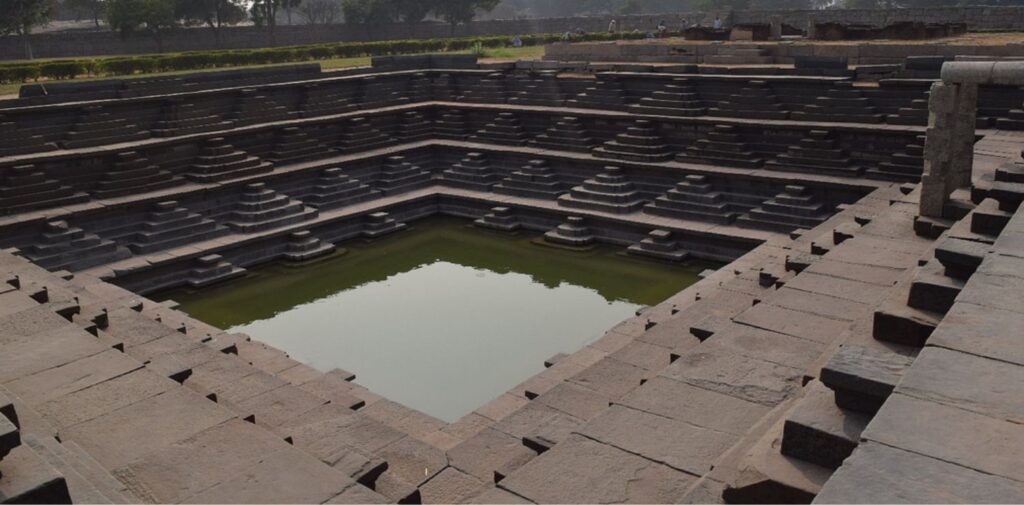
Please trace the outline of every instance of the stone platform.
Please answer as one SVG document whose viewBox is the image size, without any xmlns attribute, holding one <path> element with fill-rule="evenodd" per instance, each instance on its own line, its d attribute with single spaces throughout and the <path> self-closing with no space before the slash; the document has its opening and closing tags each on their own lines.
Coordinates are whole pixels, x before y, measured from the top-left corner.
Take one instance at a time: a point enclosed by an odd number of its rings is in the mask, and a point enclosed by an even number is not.
<svg viewBox="0 0 1024 505">
<path fill-rule="evenodd" d="M 921 126 L 649 114 L 677 94 L 721 104 L 745 84 L 732 77 L 687 79 L 634 72 L 603 72 L 599 82 L 485 69 L 437 72 L 383 72 L 373 76 L 315 80 L 318 94 L 341 96 L 352 85 L 351 101 L 332 111 L 302 103 L 309 90 L 297 83 L 278 83 L 245 92 L 247 125 L 207 126 L 183 135 L 139 137 L 135 129 L 108 143 L 81 147 L 59 144 L 41 124 L 48 117 L 80 118 L 74 103 L 1 110 L 0 116 L 48 147 L 0 153 L 0 501 L 78 502 L 477 503 L 645 502 L 663 503 L 968 501 L 1017 502 L 1024 499 L 1020 389 L 1021 253 L 1024 138 L 1011 131 L 979 130 L 971 190 L 958 192 L 945 219 L 920 219 L 921 185 L 912 158 L 920 153 Z M 727 263 L 690 287 L 616 325 L 581 350 L 547 359 L 544 370 L 454 423 L 446 423 L 372 393 L 345 370 L 319 371 L 245 335 L 227 333 L 144 297 L 158 288 L 222 282 L 261 262 L 313 260 L 345 239 L 378 237 L 436 213 L 473 219 L 491 228 L 545 232 L 550 241 L 581 248 L 599 242 L 671 262 L 701 257 Z M 802 95 L 820 108 L 833 79 L 758 76 L 781 111 L 796 110 Z M 203 107 L 194 117 L 238 115 L 238 94 L 218 90 L 178 94 L 174 101 Z M 135 108 L 135 127 L 170 96 L 91 102 L 101 109 Z M 163 181 L 107 193 L 112 167 Z M 576 106 L 617 89 L 637 106 L 608 111 Z M 888 88 L 880 100 L 921 100 L 914 86 L 906 97 Z M 526 105 L 523 89 L 544 93 Z M 364 101 L 362 83 L 379 87 Z"/>
</svg>

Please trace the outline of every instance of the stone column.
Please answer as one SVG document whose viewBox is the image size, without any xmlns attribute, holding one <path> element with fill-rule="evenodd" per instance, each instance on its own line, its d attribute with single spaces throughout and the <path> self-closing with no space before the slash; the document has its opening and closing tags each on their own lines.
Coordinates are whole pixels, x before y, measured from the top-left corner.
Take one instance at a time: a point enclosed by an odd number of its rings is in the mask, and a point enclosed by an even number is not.
<svg viewBox="0 0 1024 505">
<path fill-rule="evenodd" d="M 808 16 L 806 31 L 806 37 L 809 39 L 816 39 L 816 25 L 817 21 L 816 17 L 812 16 Z"/>
<path fill-rule="evenodd" d="M 920 205 L 920 214 L 927 217 L 942 218 L 944 208 L 952 192 L 956 189 L 970 186 L 973 161 L 973 150 L 977 94 L 977 85 L 936 82 L 931 87 L 929 101 L 929 120 L 926 136 Z"/>
<path fill-rule="evenodd" d="M 769 17 L 770 21 L 770 40 L 780 40 L 782 37 L 782 21 L 783 19 L 781 15 L 773 15 Z"/>
</svg>

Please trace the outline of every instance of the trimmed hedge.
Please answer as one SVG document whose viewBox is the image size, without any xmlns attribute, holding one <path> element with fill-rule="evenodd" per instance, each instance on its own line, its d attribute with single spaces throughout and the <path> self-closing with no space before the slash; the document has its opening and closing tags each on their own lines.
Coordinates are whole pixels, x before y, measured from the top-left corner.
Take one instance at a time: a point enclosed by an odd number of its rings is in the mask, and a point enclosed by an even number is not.
<svg viewBox="0 0 1024 505">
<path fill-rule="evenodd" d="M 25 82 L 42 78 L 53 80 L 73 79 L 82 75 L 105 76 L 119 76 L 174 71 L 185 71 L 218 68 L 298 62 L 328 59 L 471 50 L 478 44 L 484 48 L 502 48 L 511 46 L 511 36 L 485 36 L 436 39 L 404 40 L 326 44 L 247 50 L 201 51 L 162 55 L 72 60 L 57 60 L 39 63 L 13 62 L 0 65 L 0 83 Z M 573 41 L 599 41 L 643 38 L 643 34 L 626 33 L 587 33 L 573 35 Z M 520 37 L 525 47 L 562 41 L 561 34 L 538 34 Z"/>
</svg>

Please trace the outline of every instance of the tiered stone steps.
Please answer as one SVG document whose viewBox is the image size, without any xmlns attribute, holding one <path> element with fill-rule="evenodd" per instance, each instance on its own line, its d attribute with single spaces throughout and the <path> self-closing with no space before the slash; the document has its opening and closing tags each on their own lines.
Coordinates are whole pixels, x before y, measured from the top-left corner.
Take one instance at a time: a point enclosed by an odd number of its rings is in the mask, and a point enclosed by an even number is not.
<svg viewBox="0 0 1024 505">
<path fill-rule="evenodd" d="M 54 207 L 82 202 L 88 199 L 88 195 L 82 192 L 77 192 L 70 186 L 61 184 L 58 180 L 50 178 L 46 173 L 34 165 L 16 165 L 7 169 L 3 178 L 3 183 L 0 187 L 0 213 L 17 212 L 38 208 Z"/>
<path fill-rule="evenodd" d="M 266 173 L 273 171 L 273 164 L 254 156 L 249 155 L 244 151 L 236 149 L 223 138 L 206 139 L 197 157 L 187 172 L 187 177 L 193 181 L 202 182 L 215 182 Z"/>
<path fill-rule="evenodd" d="M 597 145 L 593 138 L 589 136 L 585 127 L 578 117 L 566 116 L 556 120 L 555 124 L 528 142 L 530 146 L 546 149 L 575 151 L 580 152 L 588 152 Z"/>
<path fill-rule="evenodd" d="M 128 118 L 116 116 L 99 106 L 92 105 L 84 107 L 74 125 L 65 135 L 60 144 L 64 149 L 73 149 L 142 140 L 150 137 L 150 133 L 134 123 Z"/>
<path fill-rule="evenodd" d="M 926 126 L 928 121 L 928 98 L 913 99 L 908 107 L 900 107 L 895 114 L 891 114 L 887 115 L 885 120 L 887 124 L 898 125 Z"/>
<path fill-rule="evenodd" d="M 230 129 L 235 124 L 231 121 L 225 120 L 217 114 L 209 110 L 202 108 L 179 97 L 168 98 L 161 111 L 160 118 L 150 130 L 154 137 L 170 137 Z"/>
<path fill-rule="evenodd" d="M 556 228 L 545 233 L 543 240 L 554 244 L 572 247 L 587 247 L 592 246 L 595 242 L 595 238 L 590 229 L 585 226 L 583 217 L 571 216 L 566 219 L 565 223 L 561 224 Z"/>
<path fill-rule="evenodd" d="M 397 221 L 386 212 L 376 212 L 366 216 L 363 232 L 363 236 L 367 238 L 376 238 L 405 229 L 407 225 Z"/>
<path fill-rule="evenodd" d="M 540 73 L 527 80 L 521 79 L 516 80 L 514 89 L 510 93 L 509 104 L 554 107 L 563 107 L 566 103 L 559 86 L 558 79 L 554 74 Z"/>
<path fill-rule="evenodd" d="M 657 229 L 652 231 L 643 239 L 638 243 L 632 245 L 627 248 L 627 252 L 635 255 L 651 257 L 664 260 L 676 262 L 683 261 L 689 257 L 689 252 L 682 248 L 678 242 L 674 240 L 671 231 Z"/>
<path fill-rule="evenodd" d="M 738 128 L 732 125 L 715 125 L 713 129 L 707 133 L 706 137 L 698 140 L 676 156 L 678 161 L 749 168 L 757 168 L 763 166 L 764 160 L 754 153 L 748 144 L 744 142 Z"/>
<path fill-rule="evenodd" d="M 764 202 L 761 206 L 738 218 L 736 223 L 741 226 L 787 232 L 797 228 L 813 228 L 829 217 L 825 205 L 819 202 L 801 186 L 793 185 L 787 185 L 784 192 Z"/>
<path fill-rule="evenodd" d="M 335 167 L 324 169 L 312 187 L 310 192 L 304 195 L 302 199 L 307 204 L 315 208 L 322 210 L 342 207 L 376 198 L 380 193 L 369 186 L 343 173 L 341 168 Z"/>
<path fill-rule="evenodd" d="M 304 87 L 304 95 L 301 108 L 302 117 L 312 117 L 345 113 L 359 109 L 358 90 L 354 84 L 306 83 Z"/>
<path fill-rule="evenodd" d="M 403 156 L 392 156 L 387 158 L 374 185 L 375 189 L 379 190 L 384 196 L 408 192 L 431 184 L 432 174 L 428 171 L 410 162 Z"/>
<path fill-rule="evenodd" d="M 684 180 L 664 194 L 656 197 L 654 201 L 643 206 L 643 211 L 648 214 L 685 219 L 694 219 L 725 224 L 730 224 L 735 221 L 739 214 L 723 193 L 716 191 L 704 175 L 688 175 Z"/>
<path fill-rule="evenodd" d="M 444 101 L 454 101 L 460 96 L 460 92 L 457 81 L 450 73 L 442 72 L 443 73 L 434 74 L 431 80 L 431 84 L 430 91 L 432 99 Z"/>
<path fill-rule="evenodd" d="M 449 109 L 441 112 L 440 117 L 435 120 L 433 128 L 436 136 L 441 139 L 460 140 L 464 140 L 467 135 L 467 130 L 466 120 L 464 112 L 458 109 Z"/>
<path fill-rule="evenodd" d="M 140 194 L 172 187 L 183 184 L 185 180 L 151 163 L 149 159 L 134 151 L 123 151 L 115 155 L 113 168 L 106 172 L 91 192 L 95 198 L 111 198 L 128 195 Z"/>
<path fill-rule="evenodd" d="M 620 167 L 607 166 L 593 178 L 585 180 L 583 184 L 572 188 L 569 193 L 558 197 L 559 206 L 597 210 L 619 214 L 624 214 L 638 211 L 646 202 L 642 196 Z"/>
<path fill-rule="evenodd" d="M 518 170 L 514 171 L 492 188 L 494 192 L 504 194 L 528 198 L 555 199 L 565 192 L 565 187 L 556 171 L 551 168 L 546 160 L 530 160 L 527 164 Z"/>
<path fill-rule="evenodd" d="M 242 89 L 238 94 L 233 110 L 228 117 L 238 125 L 247 125 L 288 120 L 298 117 L 298 111 L 290 110 L 288 106 L 279 103 L 275 100 L 256 89 Z"/>
<path fill-rule="evenodd" d="M 669 160 L 674 156 L 671 148 L 659 134 L 655 125 L 649 120 L 636 120 L 633 125 L 627 128 L 626 132 L 618 134 L 615 139 L 606 142 L 601 146 L 592 150 L 593 154 L 598 157 L 624 160 L 629 161 L 652 162 L 661 162 Z"/>
<path fill-rule="evenodd" d="M 602 76 L 599 74 L 595 81 L 590 85 L 585 88 L 583 92 L 568 100 L 566 105 L 570 107 L 583 108 L 592 108 L 612 110 L 624 110 L 626 106 L 625 94 L 620 83 L 610 76 Z"/>
<path fill-rule="evenodd" d="M 472 190 L 488 192 L 500 180 L 500 176 L 492 169 L 485 154 L 478 152 L 470 152 L 458 162 L 442 172 L 442 179 L 446 185 Z"/>
<path fill-rule="evenodd" d="M 789 112 L 779 100 L 767 82 L 760 80 L 750 80 L 737 94 L 729 95 L 728 100 L 719 102 L 708 109 L 708 114 L 712 116 L 733 117 L 752 119 L 761 119 L 784 120 L 789 118 Z"/>
<path fill-rule="evenodd" d="M 489 213 L 486 214 L 481 218 L 474 221 L 475 226 L 492 229 L 505 232 L 514 232 L 522 226 L 511 208 L 502 206 L 491 208 Z"/>
<path fill-rule="evenodd" d="M 21 128 L 15 122 L 7 121 L 1 113 L 0 116 L 0 156 L 12 156 L 32 153 L 52 151 L 58 149 L 57 141 L 62 137 L 66 126 L 56 125 L 48 127 L 27 129 Z"/>
<path fill-rule="evenodd" d="M 252 233 L 294 224 L 315 218 L 317 214 L 316 210 L 305 206 L 302 202 L 293 200 L 286 195 L 278 193 L 266 187 L 265 183 L 251 183 L 246 186 L 237 202 L 230 213 L 225 216 L 225 224 L 233 230 L 240 233 Z"/>
<path fill-rule="evenodd" d="M 186 281 L 189 286 L 195 288 L 201 288 L 242 276 L 245 274 L 245 269 L 237 267 L 233 265 L 218 254 L 210 254 L 195 259 L 193 262 L 194 267 L 188 271 Z"/>
<path fill-rule="evenodd" d="M 702 102 L 696 88 L 687 78 L 676 78 L 658 90 L 654 91 L 651 95 L 640 99 L 638 103 L 630 106 L 628 110 L 641 114 L 648 114 L 678 116 L 691 117 L 704 115 L 707 111 Z"/>
<path fill-rule="evenodd" d="M 519 146 L 525 145 L 529 139 L 529 136 L 520 123 L 516 114 L 509 112 L 500 112 L 492 121 L 488 123 L 474 135 L 469 140 L 493 143 L 504 145 Z"/>
<path fill-rule="evenodd" d="M 507 98 L 506 93 L 505 75 L 502 73 L 493 73 L 484 77 L 473 83 L 464 84 L 460 90 L 462 94 L 459 100 L 463 100 L 475 103 L 480 103 L 501 104 L 505 103 Z"/>
<path fill-rule="evenodd" d="M 408 102 L 406 83 L 401 80 L 390 78 L 380 78 L 376 76 L 368 76 L 360 80 L 361 92 L 361 106 L 364 108 L 374 108 L 398 105 Z"/>
<path fill-rule="evenodd" d="M 422 72 L 418 72 L 409 77 L 408 83 L 405 94 L 410 102 L 420 102 L 433 100 L 433 86 L 431 77 L 426 73 Z"/>
<path fill-rule="evenodd" d="M 370 150 L 383 147 L 395 143 L 394 139 L 377 129 L 368 118 L 362 117 L 350 119 L 345 126 L 344 132 L 338 144 L 339 151 L 346 153 L 350 152 Z"/>
<path fill-rule="evenodd" d="M 71 226 L 65 221 L 48 221 L 36 241 L 22 251 L 24 255 L 38 265 L 51 270 L 79 270 L 98 264 L 107 263 L 122 259 L 129 255 L 128 251 L 111 241 L 102 239 L 79 228 Z"/>
<path fill-rule="evenodd" d="M 855 87 L 849 82 L 835 83 L 827 92 L 825 96 L 816 97 L 814 103 L 803 106 L 801 110 L 796 110 L 790 113 L 790 119 L 804 121 L 866 123 L 881 123 L 884 117 L 871 103 L 870 98 L 866 96 L 862 90 Z"/>
<path fill-rule="evenodd" d="M 1021 108 L 1009 110 L 1006 118 L 997 118 L 995 122 L 995 126 L 1000 129 L 1011 130 L 1024 130 L 1024 107 Z"/>
<path fill-rule="evenodd" d="M 924 139 L 923 135 L 915 138 L 914 142 L 907 145 L 904 151 L 892 154 L 890 160 L 879 163 L 876 167 L 869 168 L 865 172 L 880 178 L 897 181 L 914 182 L 920 181 L 923 171 Z"/>
<path fill-rule="evenodd" d="M 108 500 L 86 481 L 79 476 L 59 458 L 52 456 L 48 450 L 40 445 L 34 435 L 22 432 L 17 411 L 6 395 L 4 389 L 0 387 L 0 426 L 0 490 L 0 497 L 6 503 L 72 503 L 73 498 L 82 502 L 100 502 L 125 503 L 121 501 Z"/>
<path fill-rule="evenodd" d="M 273 150 L 267 158 L 278 165 L 290 163 L 297 163 L 325 157 L 330 155 L 332 151 L 326 146 L 322 144 L 308 134 L 297 127 L 287 127 L 282 130 L 278 136 Z"/>
<path fill-rule="evenodd" d="M 433 128 L 431 123 L 420 111 L 409 111 L 402 114 L 398 135 L 404 142 L 415 142 L 429 139 L 433 137 Z"/>
<path fill-rule="evenodd" d="M 834 133 L 826 130 L 812 130 L 795 146 L 791 146 L 786 152 L 767 162 L 765 167 L 786 171 L 793 171 L 854 177 L 858 176 L 863 172 L 864 168 L 851 159 L 848 153 L 839 147 L 838 142 Z"/>
<path fill-rule="evenodd" d="M 152 210 L 139 224 L 136 230 L 126 237 L 119 237 L 119 241 L 123 242 L 134 254 L 146 254 L 169 248 L 218 237 L 229 233 L 228 229 L 212 220 L 208 219 L 181 206 L 175 201 L 164 201 L 154 205 Z"/>
<path fill-rule="evenodd" d="M 307 230 L 292 233 L 289 237 L 284 258 L 289 261 L 296 262 L 303 262 L 318 258 L 332 253 L 337 248 L 332 244 L 323 242 Z"/>
<path fill-rule="evenodd" d="M 771 49 L 755 45 L 724 45 L 718 48 L 717 54 L 709 55 L 704 58 L 704 63 L 710 65 L 743 65 L 770 64 L 774 63 L 774 58 L 772 55 Z"/>
</svg>

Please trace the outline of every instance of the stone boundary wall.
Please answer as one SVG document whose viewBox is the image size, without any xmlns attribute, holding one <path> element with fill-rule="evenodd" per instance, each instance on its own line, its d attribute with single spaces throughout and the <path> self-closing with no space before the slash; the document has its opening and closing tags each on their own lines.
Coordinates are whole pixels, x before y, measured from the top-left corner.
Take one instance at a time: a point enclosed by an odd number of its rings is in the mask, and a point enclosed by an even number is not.
<svg viewBox="0 0 1024 505">
<path fill-rule="evenodd" d="M 690 12 L 666 14 L 478 21 L 458 27 L 454 33 L 448 25 L 435 22 L 387 24 L 369 27 L 360 25 L 277 26 L 274 44 L 278 46 L 340 42 L 461 36 L 508 35 L 534 33 L 558 33 L 579 28 L 588 31 L 604 31 L 612 18 L 617 19 L 619 30 L 653 30 L 661 19 L 674 28 L 684 16 L 690 23 L 698 19 L 712 19 L 715 13 Z M 903 9 L 791 10 L 737 11 L 722 16 L 731 23 L 767 23 L 772 15 L 782 15 L 783 23 L 803 29 L 812 16 L 820 23 L 832 21 L 845 24 L 883 26 L 899 21 L 921 21 L 931 23 L 965 22 L 970 30 L 1020 29 L 1024 24 L 1024 7 L 967 6 L 959 7 Z M 33 47 L 37 58 L 73 57 L 157 53 L 157 45 L 151 37 L 134 37 L 124 40 L 112 31 L 95 32 L 60 32 L 33 35 Z M 221 48 L 232 49 L 265 47 L 269 45 L 265 31 L 251 26 L 224 28 L 218 45 L 212 30 L 204 28 L 180 30 L 165 37 L 164 51 L 172 52 Z M 16 37 L 2 37 L 0 41 L 0 60 L 20 59 L 24 57 L 23 43 Z"/>
<path fill-rule="evenodd" d="M 846 57 L 850 65 L 885 64 L 900 64 L 909 56 L 943 56 L 951 58 L 959 56 L 1006 57 L 1024 57 L 1024 45 L 1015 44 L 986 46 L 949 44 L 876 43 L 846 44 L 787 42 L 757 42 L 752 44 L 769 51 L 776 64 L 792 64 L 797 56 Z M 718 43 L 665 43 L 658 40 L 653 42 L 620 44 L 611 42 L 566 44 L 562 43 L 552 44 L 545 47 L 544 60 L 565 61 L 663 63 L 704 63 L 706 57 L 724 54 L 737 45 Z"/>
</svg>

